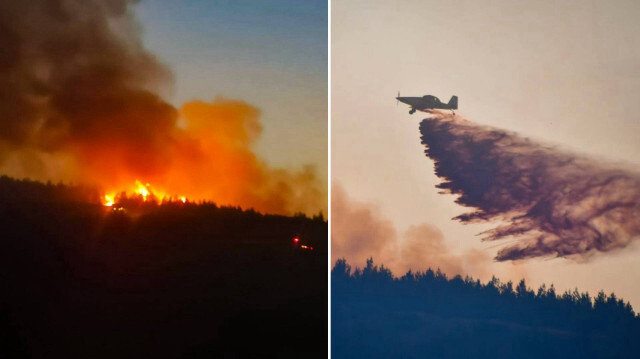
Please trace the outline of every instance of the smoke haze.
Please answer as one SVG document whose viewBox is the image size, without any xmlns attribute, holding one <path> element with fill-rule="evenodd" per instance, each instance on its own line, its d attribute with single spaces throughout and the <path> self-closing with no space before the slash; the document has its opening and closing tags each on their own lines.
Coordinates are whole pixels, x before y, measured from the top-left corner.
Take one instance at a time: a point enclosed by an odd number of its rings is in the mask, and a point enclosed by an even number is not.
<svg viewBox="0 0 640 359">
<path fill-rule="evenodd" d="M 366 259 L 372 257 L 377 263 L 381 263 L 390 268 L 397 274 L 401 274 L 409 270 L 424 270 L 430 267 L 434 269 L 439 268 L 449 275 L 473 273 L 474 276 L 483 277 L 488 274 L 487 265 L 490 260 L 486 253 L 476 250 L 470 250 L 460 255 L 454 254 L 446 244 L 443 235 L 439 229 L 427 223 L 420 224 L 409 228 L 406 232 L 399 234 L 390 219 L 384 216 L 376 206 L 366 203 L 362 203 L 352 200 L 340 184 L 334 181 L 332 185 L 332 218 L 331 222 L 332 230 L 332 259 L 346 258 L 348 262 L 361 266 L 365 263 Z"/>
<path fill-rule="evenodd" d="M 244 102 L 219 98 L 211 102 L 192 101 L 177 109 L 163 99 L 161 94 L 171 89 L 172 75 L 142 44 L 131 7 L 138 1 L 116 0 L 35 0 L 30 2 L 8 1 L 0 2 L 0 37 L 4 50 L 0 54 L 0 171 L 15 176 L 98 184 L 108 191 L 128 190 L 137 179 L 149 183 L 162 193 L 187 196 L 274 213 L 291 214 L 296 212 L 315 213 L 326 208 L 325 193 L 311 166 L 296 172 L 271 168 L 251 150 L 261 132 L 259 110 Z"/>
<path fill-rule="evenodd" d="M 455 218 L 464 223 L 487 221 L 503 221 L 499 226 L 484 233 L 483 240 L 494 241 L 514 236 L 518 241 L 507 244 L 497 252 L 496 259 L 500 261 L 540 257 L 570 257 L 584 259 L 597 252 L 607 252 L 628 246 L 640 233 L 640 175 L 627 170 L 617 169 L 598 161 L 540 144 L 511 132 L 474 124 L 457 116 L 434 112 L 434 116 L 423 120 L 420 125 L 423 144 L 428 148 L 424 151 L 435 163 L 436 175 L 444 181 L 437 186 L 445 192 L 458 195 L 456 202 L 474 210 Z"/>
</svg>

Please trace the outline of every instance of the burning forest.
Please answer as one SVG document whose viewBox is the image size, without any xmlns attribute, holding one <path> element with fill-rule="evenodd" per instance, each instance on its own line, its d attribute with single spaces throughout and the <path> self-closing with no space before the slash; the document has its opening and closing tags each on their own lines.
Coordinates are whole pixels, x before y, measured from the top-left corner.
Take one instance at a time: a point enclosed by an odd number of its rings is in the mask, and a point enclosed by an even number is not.
<svg viewBox="0 0 640 359">
<path fill-rule="evenodd" d="M 10 1 L 0 4 L 0 35 L 5 50 L 0 57 L 0 172 L 14 177 L 97 185 L 103 189 L 103 204 L 111 204 L 119 193 L 153 194 L 156 198 L 204 200 L 277 214 L 314 213 L 326 210 L 326 191 L 311 165 L 297 170 L 270 167 L 253 149 L 262 131 L 259 109 L 243 101 L 218 97 L 210 102 L 195 100 L 176 107 L 162 98 L 173 82 L 171 71 L 143 46 L 131 7 L 134 1 L 123 0 L 61 1 L 39 0 L 27 3 Z"/>
<path fill-rule="evenodd" d="M 136 0 L 38 0 L 0 2 L 0 181 L 0 228 L 2 273 L 3 296 L 0 300 L 0 335 L 5 346 L 0 349 L 0 357 L 23 358 L 67 357 L 72 358 L 174 358 L 246 356 L 326 357 L 327 319 L 327 256 L 326 187 L 313 165 L 282 168 L 271 166 L 256 149 L 263 131 L 260 109 L 244 101 L 215 94 L 202 94 L 212 101 L 191 100 L 177 106 L 169 101 L 174 81 L 172 72 L 143 44 Z M 273 327 L 296 328 L 295 333 L 283 335 Z M 231 4 L 216 4 L 215 12 L 225 5 L 231 14 L 239 10 Z"/>
</svg>

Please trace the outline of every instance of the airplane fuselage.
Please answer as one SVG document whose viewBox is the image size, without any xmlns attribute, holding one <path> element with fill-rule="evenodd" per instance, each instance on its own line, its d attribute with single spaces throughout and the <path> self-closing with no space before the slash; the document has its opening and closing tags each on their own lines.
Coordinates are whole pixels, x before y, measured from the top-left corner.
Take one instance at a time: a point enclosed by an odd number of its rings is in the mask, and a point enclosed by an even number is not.
<svg viewBox="0 0 640 359">
<path fill-rule="evenodd" d="M 396 99 L 399 101 L 409 105 L 411 109 L 410 113 L 413 113 L 417 110 L 440 109 L 456 110 L 458 108 L 457 103 L 457 96 L 453 96 L 449 102 L 450 103 L 444 103 L 440 101 L 437 97 L 430 95 L 426 95 L 422 97 L 402 97 L 398 96 Z"/>
</svg>

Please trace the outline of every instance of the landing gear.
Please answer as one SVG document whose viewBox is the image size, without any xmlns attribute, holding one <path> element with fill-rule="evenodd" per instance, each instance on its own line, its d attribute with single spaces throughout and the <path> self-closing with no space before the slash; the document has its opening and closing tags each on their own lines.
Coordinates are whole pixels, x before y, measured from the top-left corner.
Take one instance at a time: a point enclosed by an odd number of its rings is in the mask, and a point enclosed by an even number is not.
<svg viewBox="0 0 640 359">
<path fill-rule="evenodd" d="M 413 108 L 409 111 L 409 114 L 412 114 L 416 112 L 416 110 L 417 109 Z"/>
</svg>

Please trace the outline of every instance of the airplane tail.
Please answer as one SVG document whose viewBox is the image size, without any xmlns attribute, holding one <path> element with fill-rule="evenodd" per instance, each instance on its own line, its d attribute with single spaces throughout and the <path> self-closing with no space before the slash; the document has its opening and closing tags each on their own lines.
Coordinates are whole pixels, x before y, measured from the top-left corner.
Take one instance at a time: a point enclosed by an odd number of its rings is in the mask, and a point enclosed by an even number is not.
<svg viewBox="0 0 640 359">
<path fill-rule="evenodd" d="M 454 110 L 457 109 L 458 109 L 458 97 L 454 95 L 455 96 L 452 96 L 448 104 L 449 108 Z"/>
</svg>

